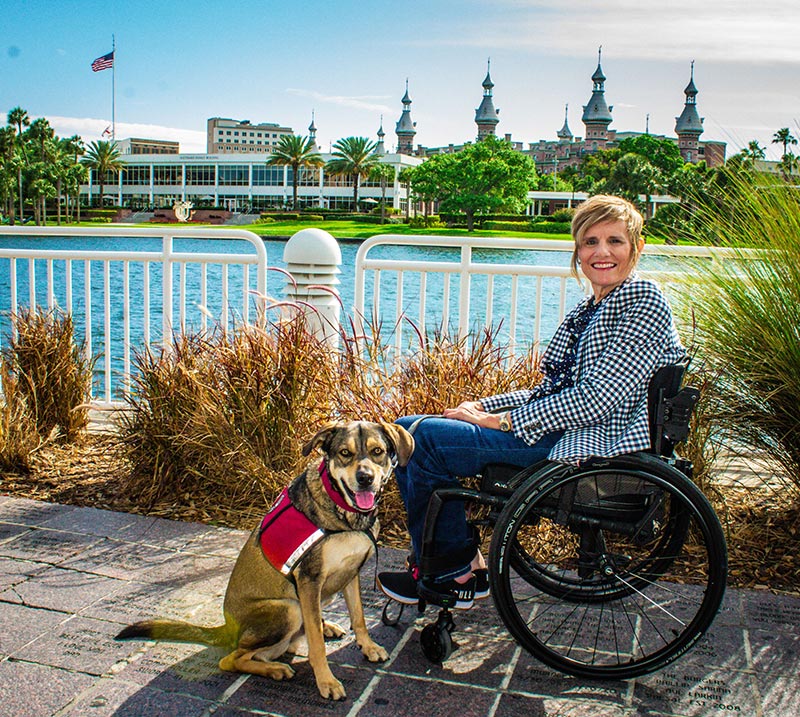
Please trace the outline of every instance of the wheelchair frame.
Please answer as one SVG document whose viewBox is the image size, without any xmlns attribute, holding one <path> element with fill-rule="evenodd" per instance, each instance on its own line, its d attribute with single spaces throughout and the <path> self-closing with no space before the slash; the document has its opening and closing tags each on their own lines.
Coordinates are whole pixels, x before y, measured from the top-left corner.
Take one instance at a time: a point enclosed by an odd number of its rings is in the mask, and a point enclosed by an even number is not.
<svg viewBox="0 0 800 717">
<path fill-rule="evenodd" d="M 709 628 L 723 600 L 727 573 L 727 550 L 723 531 L 709 502 L 691 479 L 692 463 L 674 455 L 674 446 L 687 437 L 692 410 L 700 396 L 696 388 L 681 387 L 686 365 L 670 365 L 657 370 L 648 387 L 651 451 L 590 460 L 578 466 L 544 461 L 525 468 L 491 463 L 479 474 L 480 489 L 452 488 L 435 490 L 428 503 L 420 560 L 420 614 L 425 611 L 427 594 L 423 584 L 435 573 L 434 536 L 438 516 L 445 502 L 456 500 L 487 508 L 487 515 L 472 525 L 493 528 L 488 562 L 492 597 L 504 624 L 521 646 L 550 667 L 576 676 L 600 679 L 625 679 L 660 669 L 689 650 Z M 423 652 L 430 661 L 441 664 L 453 652 L 452 634 L 455 628 L 450 604 L 431 601 L 441 608 L 437 619 L 423 628 L 421 638 Z M 388 617 L 389 600 L 383 612 L 384 624 L 397 624 Z"/>
</svg>

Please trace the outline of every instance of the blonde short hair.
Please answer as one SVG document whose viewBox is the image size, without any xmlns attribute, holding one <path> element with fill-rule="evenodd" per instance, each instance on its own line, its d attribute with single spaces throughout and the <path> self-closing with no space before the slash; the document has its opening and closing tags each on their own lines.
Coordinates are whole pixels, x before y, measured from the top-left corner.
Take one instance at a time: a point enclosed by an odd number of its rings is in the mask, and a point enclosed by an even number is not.
<svg viewBox="0 0 800 717">
<path fill-rule="evenodd" d="M 572 273 L 578 278 L 578 249 L 581 241 L 586 231 L 597 223 L 608 221 L 621 221 L 625 224 L 628 238 L 632 247 L 631 268 L 635 267 L 639 259 L 639 245 L 642 237 L 643 217 L 632 203 L 620 197 L 609 195 L 595 195 L 584 202 L 576 209 L 571 225 L 571 232 L 575 244 L 571 261 Z"/>
</svg>

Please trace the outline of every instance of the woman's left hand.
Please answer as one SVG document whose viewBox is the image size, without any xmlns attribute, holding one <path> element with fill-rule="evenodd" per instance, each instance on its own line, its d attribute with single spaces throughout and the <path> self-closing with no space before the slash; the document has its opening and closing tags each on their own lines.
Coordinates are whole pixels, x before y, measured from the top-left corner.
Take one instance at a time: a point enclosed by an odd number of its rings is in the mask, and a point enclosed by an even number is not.
<svg viewBox="0 0 800 717">
<path fill-rule="evenodd" d="M 496 429 L 499 430 L 499 423 L 500 419 L 499 415 L 488 413 L 476 407 L 476 402 L 465 402 L 454 408 L 449 408 L 444 410 L 443 415 L 446 418 L 464 421 L 486 428 Z"/>
</svg>

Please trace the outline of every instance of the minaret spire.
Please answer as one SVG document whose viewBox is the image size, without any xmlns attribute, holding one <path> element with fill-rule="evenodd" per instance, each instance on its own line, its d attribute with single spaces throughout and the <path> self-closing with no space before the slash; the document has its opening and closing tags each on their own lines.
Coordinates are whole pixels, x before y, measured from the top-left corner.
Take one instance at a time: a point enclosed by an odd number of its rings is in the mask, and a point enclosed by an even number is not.
<svg viewBox="0 0 800 717">
<path fill-rule="evenodd" d="M 312 115 L 311 122 L 308 128 L 309 134 L 309 138 L 311 145 L 311 149 L 318 151 L 316 140 L 316 135 L 317 129 L 315 125 L 315 112 L 312 108 Z"/>
<path fill-rule="evenodd" d="M 380 124 L 379 129 L 377 133 L 378 140 L 373 154 L 381 155 L 386 154 L 384 139 L 385 135 L 382 124 L 383 117 L 384 116 L 380 115 Z"/>
<path fill-rule="evenodd" d="M 557 133 L 560 142 L 571 142 L 573 138 L 573 135 L 568 125 L 568 102 L 565 105 L 565 110 L 564 123 L 561 129 Z"/>
<path fill-rule="evenodd" d="M 401 101 L 403 105 L 403 110 L 399 119 L 396 125 L 396 133 L 398 140 L 397 149 L 398 153 L 412 155 L 413 151 L 414 138 L 416 133 L 416 123 L 412 121 L 410 109 L 412 102 L 409 96 L 408 86 L 409 86 L 408 78 L 406 78 L 405 93 Z"/>
<path fill-rule="evenodd" d="M 684 91 L 685 97 L 685 103 L 684 108 L 680 116 L 676 118 L 675 131 L 678 137 L 678 144 L 681 155 L 686 162 L 695 162 L 699 160 L 699 137 L 703 131 L 703 120 L 698 114 L 696 104 L 697 89 L 694 82 L 694 60 L 690 65 L 690 80 Z"/>
<path fill-rule="evenodd" d="M 592 76 L 593 88 L 589 102 L 583 108 L 582 120 L 586 129 L 586 138 L 590 151 L 598 149 L 604 149 L 608 140 L 608 127 L 612 120 L 611 112 L 613 108 L 607 104 L 604 94 L 604 83 L 606 78 L 601 67 L 602 45 L 598 49 L 598 65 Z"/>
<path fill-rule="evenodd" d="M 491 79 L 490 72 L 490 57 L 487 60 L 487 74 L 482 84 L 484 91 L 482 102 L 476 110 L 475 121 L 478 127 L 478 142 L 489 135 L 494 135 L 496 126 L 499 122 L 499 110 L 494 108 L 492 93 L 494 85 Z"/>
</svg>

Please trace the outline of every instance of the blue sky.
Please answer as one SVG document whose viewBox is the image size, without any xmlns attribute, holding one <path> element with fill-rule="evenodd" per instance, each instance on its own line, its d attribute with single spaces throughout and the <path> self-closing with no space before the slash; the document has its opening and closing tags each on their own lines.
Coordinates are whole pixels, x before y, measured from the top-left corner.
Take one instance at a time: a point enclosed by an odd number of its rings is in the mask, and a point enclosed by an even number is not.
<svg viewBox="0 0 800 717">
<path fill-rule="evenodd" d="M 496 132 L 525 143 L 554 138 L 569 103 L 569 125 L 576 135 L 585 134 L 579 114 L 590 96 L 598 46 L 602 44 L 607 100 L 614 107 L 612 129 L 643 131 L 648 112 L 651 132 L 672 135 L 694 59 L 699 111 L 706 121 L 703 139 L 729 142 L 729 155 L 755 138 L 768 148 L 768 157 L 779 158 L 780 147 L 769 142 L 776 129 L 787 126 L 800 138 L 800 11 L 796 0 L 660 0 L 435 0 L 305 1 L 222 0 L 218 2 L 86 0 L 24 0 L 4 4 L 0 42 L 0 113 L 20 105 L 33 117 L 46 116 L 61 137 L 77 133 L 87 141 L 99 138 L 111 119 L 111 71 L 92 73 L 91 60 L 111 50 L 112 32 L 116 39 L 116 137 L 137 136 L 180 140 L 182 151 L 204 152 L 206 119 L 215 116 L 283 124 L 304 135 L 314 110 L 321 148 L 349 134 L 375 137 L 382 115 L 388 148 L 396 142 L 394 132 L 407 77 L 419 144 L 433 146 L 475 139 L 474 109 L 480 104 L 488 57 L 501 121 Z"/>
</svg>

